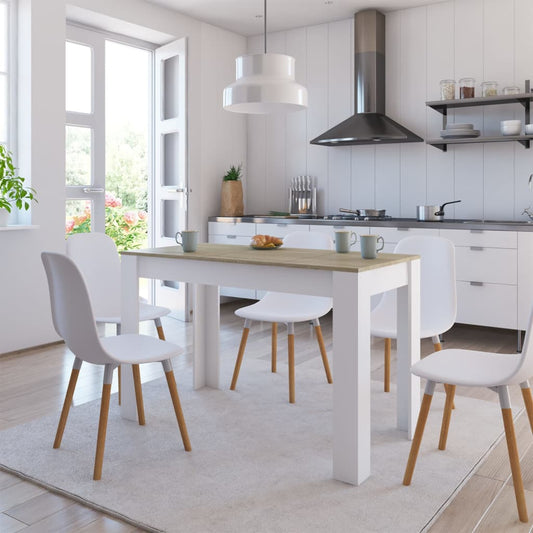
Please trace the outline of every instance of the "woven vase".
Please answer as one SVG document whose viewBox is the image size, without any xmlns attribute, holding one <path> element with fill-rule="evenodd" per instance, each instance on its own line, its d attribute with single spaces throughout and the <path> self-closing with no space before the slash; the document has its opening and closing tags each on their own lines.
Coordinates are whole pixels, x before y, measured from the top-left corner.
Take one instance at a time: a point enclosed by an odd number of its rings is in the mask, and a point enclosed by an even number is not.
<svg viewBox="0 0 533 533">
<path fill-rule="evenodd" d="M 220 216 L 241 216 L 244 214 L 243 195 L 242 182 L 239 180 L 222 181 L 221 198 L 221 205 Z"/>
</svg>

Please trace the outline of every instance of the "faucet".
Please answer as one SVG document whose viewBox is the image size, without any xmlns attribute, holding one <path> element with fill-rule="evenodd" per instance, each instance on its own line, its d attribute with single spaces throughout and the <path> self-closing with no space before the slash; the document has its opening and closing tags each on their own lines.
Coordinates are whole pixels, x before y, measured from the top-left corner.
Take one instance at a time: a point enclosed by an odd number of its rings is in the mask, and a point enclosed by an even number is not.
<svg viewBox="0 0 533 533">
<path fill-rule="evenodd" d="M 523 210 L 522 215 L 526 214 L 529 217 L 530 221 L 533 221 L 533 212 L 531 212 L 531 205 Z"/>
</svg>

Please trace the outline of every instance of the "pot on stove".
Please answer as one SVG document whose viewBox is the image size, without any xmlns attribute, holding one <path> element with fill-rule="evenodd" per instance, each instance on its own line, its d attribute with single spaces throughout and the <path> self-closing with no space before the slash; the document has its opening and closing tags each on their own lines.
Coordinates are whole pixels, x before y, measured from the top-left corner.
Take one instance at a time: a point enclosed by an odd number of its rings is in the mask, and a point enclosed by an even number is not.
<svg viewBox="0 0 533 533">
<path fill-rule="evenodd" d="M 442 221 L 444 218 L 444 207 L 447 205 L 461 202 L 461 200 L 455 200 L 457 201 L 446 202 L 440 206 L 436 205 L 421 206 L 417 206 L 417 221 Z"/>
<path fill-rule="evenodd" d="M 361 209 L 353 210 L 342 208 L 338 210 L 343 213 L 347 213 L 356 215 L 362 217 L 385 217 L 386 209 Z"/>
</svg>

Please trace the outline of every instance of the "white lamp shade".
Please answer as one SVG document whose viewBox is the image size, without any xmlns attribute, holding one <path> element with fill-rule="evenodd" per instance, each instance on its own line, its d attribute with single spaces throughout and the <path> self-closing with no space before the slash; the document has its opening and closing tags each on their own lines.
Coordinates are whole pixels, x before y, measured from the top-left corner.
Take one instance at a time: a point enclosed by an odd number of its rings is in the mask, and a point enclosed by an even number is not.
<svg viewBox="0 0 533 533">
<path fill-rule="evenodd" d="M 295 82 L 295 61 L 293 57 L 282 54 L 265 53 L 253 55 L 241 56 L 236 59 L 236 81 L 225 88 L 223 94 L 223 106 L 226 110 L 239 113 L 258 114 L 280 113 L 301 110 L 307 108 L 307 92 L 306 88 Z"/>
</svg>

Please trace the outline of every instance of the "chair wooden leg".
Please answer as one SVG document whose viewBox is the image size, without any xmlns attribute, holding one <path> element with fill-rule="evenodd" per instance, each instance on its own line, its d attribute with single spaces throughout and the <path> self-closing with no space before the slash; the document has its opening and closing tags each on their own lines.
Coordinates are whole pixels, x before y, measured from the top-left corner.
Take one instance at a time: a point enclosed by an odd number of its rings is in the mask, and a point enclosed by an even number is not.
<svg viewBox="0 0 533 533">
<path fill-rule="evenodd" d="M 391 361 L 391 338 L 385 338 L 384 357 L 384 392 L 390 392 L 390 383 Z"/>
<path fill-rule="evenodd" d="M 437 351 L 441 351 L 442 349 L 442 347 L 440 341 L 438 342 L 434 342 L 434 350 Z M 449 387 L 451 387 L 447 384 L 444 384 L 444 386 L 447 396 L 450 394 Z M 455 409 L 455 405 L 453 401 L 452 405 L 452 409 Z"/>
<path fill-rule="evenodd" d="M 439 450 L 445 450 L 447 441 L 448 431 L 452 413 L 452 409 L 456 387 L 455 385 L 448 385 L 448 388 L 446 398 L 441 427 L 440 437 L 438 446 Z"/>
<path fill-rule="evenodd" d="M 183 443 L 184 447 L 186 451 L 191 451 L 191 446 L 183 413 L 178 393 L 173 370 L 167 370 L 165 373 L 169 390 L 174 408 Z"/>
<path fill-rule="evenodd" d="M 143 399 L 141 380 L 140 372 L 140 368 L 139 364 L 133 364 L 132 366 L 134 385 L 136 401 L 139 425 L 145 425 L 145 417 Z"/>
<path fill-rule="evenodd" d="M 502 414 L 510 462 L 518 514 L 521 522 L 528 522 L 528 516 L 520 465 L 511 408 L 502 408 Z"/>
<path fill-rule="evenodd" d="M 235 390 L 244 353 L 246 345 L 249 332 L 249 328 L 245 323 L 245 327 L 243 329 L 240 345 L 232 379 L 230 387 L 231 390 Z"/>
<path fill-rule="evenodd" d="M 160 318 L 156 318 L 158 319 L 154 319 L 155 324 L 159 339 L 164 340 L 166 340 Z"/>
<path fill-rule="evenodd" d="M 333 382 L 332 378 L 329 364 L 327 354 L 323 337 L 320 324 L 314 324 L 315 331 L 324 367 L 327 379 L 327 382 L 331 384 Z"/>
<path fill-rule="evenodd" d="M 533 400 L 530 387 L 528 382 L 526 382 L 524 387 L 521 383 L 521 390 L 529 421 L 531 429 L 533 433 Z"/>
<path fill-rule="evenodd" d="M 414 436 L 403 480 L 403 484 L 407 486 L 410 485 L 412 478 L 424 431 L 431 404 L 435 384 L 429 381 L 426 385 L 426 390 L 422 401 Z"/>
<path fill-rule="evenodd" d="M 111 389 L 111 383 L 104 383 L 102 391 L 101 405 L 97 441 L 97 446 L 95 459 L 93 480 L 100 480 L 102 475 L 102 470 L 104 454 L 106 435 L 108 416 L 110 399 Z"/>
<path fill-rule="evenodd" d="M 276 374 L 277 368 L 277 323 L 273 322 L 271 326 L 271 372 Z"/>
<path fill-rule="evenodd" d="M 294 347 L 294 331 L 288 334 L 288 360 L 289 394 L 289 403 L 295 403 L 295 370 Z"/>
<path fill-rule="evenodd" d="M 121 365 L 119 365 L 118 368 L 118 405 L 121 405 Z"/>
<path fill-rule="evenodd" d="M 76 368 L 76 361 L 75 365 L 72 370 L 60 418 L 53 446 L 56 449 L 60 447 L 69 412 L 79 373 L 81 363 L 80 361 L 79 366 L 80 367 Z"/>
</svg>

